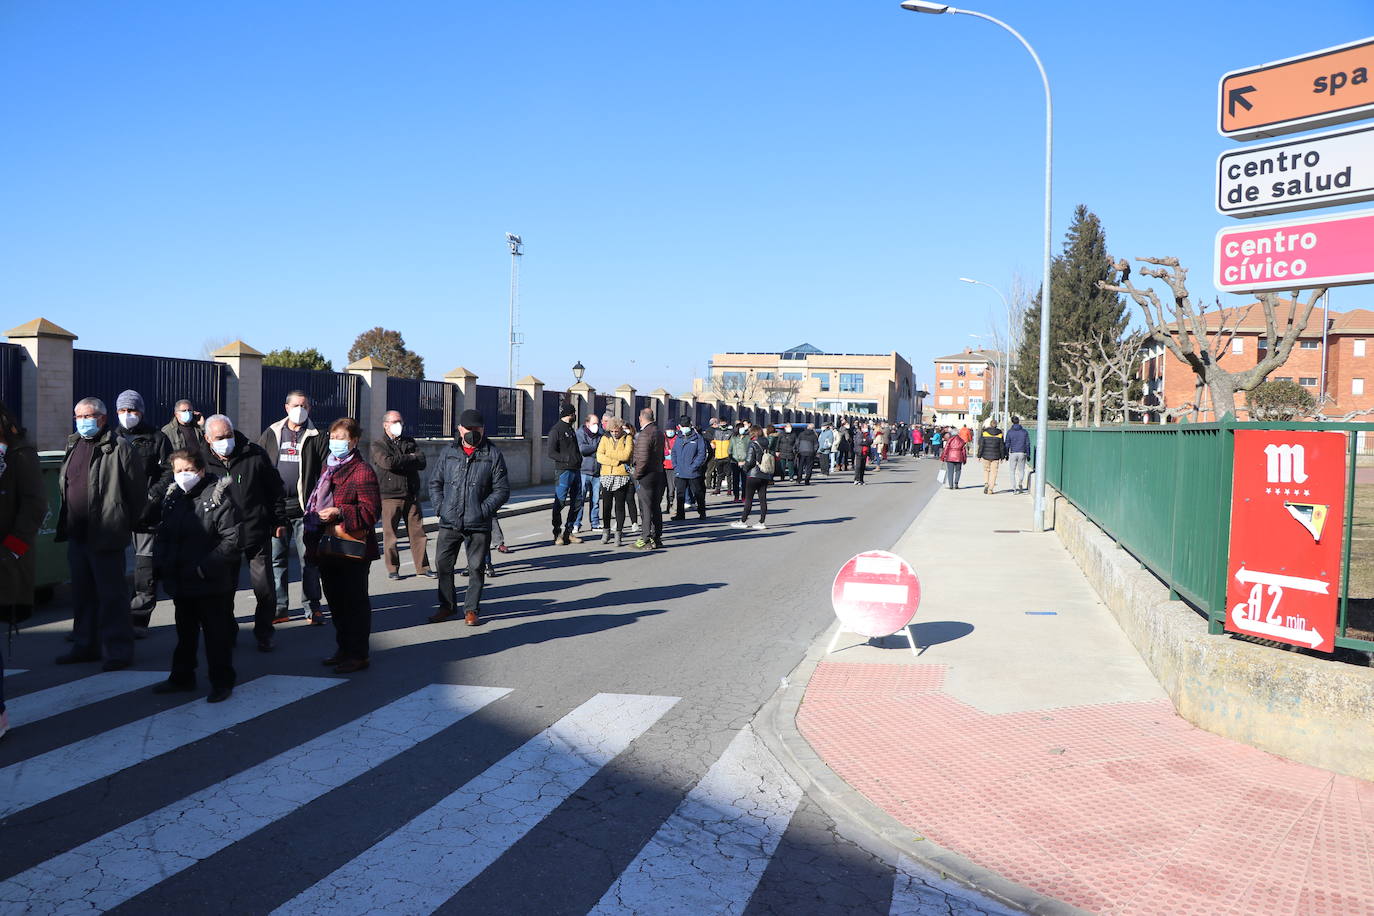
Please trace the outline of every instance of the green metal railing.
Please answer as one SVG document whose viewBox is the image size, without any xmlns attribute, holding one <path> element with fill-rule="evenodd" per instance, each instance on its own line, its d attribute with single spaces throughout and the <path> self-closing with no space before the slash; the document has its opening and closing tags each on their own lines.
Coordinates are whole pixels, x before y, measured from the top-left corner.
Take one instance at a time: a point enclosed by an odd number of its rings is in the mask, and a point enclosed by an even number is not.
<svg viewBox="0 0 1374 916">
<path fill-rule="evenodd" d="M 1367 423 L 1265 423 L 1225 421 L 1206 424 L 1135 425 L 1097 428 L 1047 429 L 1046 481 L 1171 588 L 1170 598 L 1184 598 L 1208 615 L 1210 633 L 1222 634 L 1226 611 L 1227 565 L 1229 545 L 1234 431 L 1238 429 L 1346 431 L 1349 449 L 1339 612 L 1335 645 L 1374 651 L 1374 641 L 1347 636 L 1357 433 L 1374 431 Z"/>
</svg>

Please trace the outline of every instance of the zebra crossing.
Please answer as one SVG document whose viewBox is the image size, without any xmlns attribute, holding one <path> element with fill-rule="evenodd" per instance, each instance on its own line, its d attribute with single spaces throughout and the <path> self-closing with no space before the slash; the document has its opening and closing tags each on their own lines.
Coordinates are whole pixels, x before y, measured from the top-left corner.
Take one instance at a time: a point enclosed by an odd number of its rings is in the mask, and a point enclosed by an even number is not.
<svg viewBox="0 0 1374 916">
<path fill-rule="evenodd" d="M 12 856 L 0 856 L 0 912 L 59 914 L 139 908 L 138 897 L 213 857 L 310 807 L 330 805 L 329 796 L 406 752 L 423 753 L 426 743 L 495 702 L 519 694 L 503 687 L 430 683 L 223 779 L 16 872 L 5 868 Z M 593 695 L 426 808 L 299 892 L 260 907 L 278 914 L 429 913 L 444 906 L 607 766 L 658 725 L 682 701 L 671 696 L 601 693 Z M 593 914 L 771 912 L 765 901 L 752 900 L 804 793 L 745 725 L 643 846 L 590 910 Z M 0 818 L 7 818 L 134 767 L 153 780 L 161 767 L 175 767 L 190 745 L 233 728 L 240 735 L 260 718 L 347 683 L 338 678 L 266 675 L 238 685 L 230 702 L 209 705 L 198 697 L 0 768 Z M 8 700 L 16 728 L 57 728 L 63 711 L 119 698 L 125 716 L 138 716 L 141 704 L 129 694 L 166 677 L 164 672 L 105 672 Z M 1002 913 L 991 901 L 977 900 L 961 887 L 933 887 L 912 862 L 894 863 L 891 913 Z"/>
</svg>

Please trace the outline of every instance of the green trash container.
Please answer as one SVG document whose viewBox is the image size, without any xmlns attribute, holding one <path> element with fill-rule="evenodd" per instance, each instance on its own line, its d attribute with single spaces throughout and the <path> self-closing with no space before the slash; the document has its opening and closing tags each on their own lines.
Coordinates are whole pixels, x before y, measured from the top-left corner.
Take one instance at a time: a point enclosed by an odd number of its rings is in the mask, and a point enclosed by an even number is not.
<svg viewBox="0 0 1374 916">
<path fill-rule="evenodd" d="M 48 501 L 48 510 L 40 526 L 36 544 L 35 604 L 41 604 L 51 600 L 54 587 L 69 580 L 69 570 L 65 545 L 54 542 L 60 501 L 59 485 L 60 471 L 64 452 L 59 450 L 39 452 L 40 466 Z"/>
</svg>

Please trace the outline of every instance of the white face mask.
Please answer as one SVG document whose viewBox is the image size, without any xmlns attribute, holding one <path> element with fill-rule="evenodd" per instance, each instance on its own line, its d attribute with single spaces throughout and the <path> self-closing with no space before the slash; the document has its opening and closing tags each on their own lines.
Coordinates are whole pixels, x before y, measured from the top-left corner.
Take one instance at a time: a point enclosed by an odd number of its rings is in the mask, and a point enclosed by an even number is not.
<svg viewBox="0 0 1374 916">
<path fill-rule="evenodd" d="M 194 471 L 184 471 L 174 473 L 174 480 L 178 487 L 184 492 L 189 492 L 201 479 L 201 474 Z"/>
<path fill-rule="evenodd" d="M 394 422 L 387 426 L 387 430 L 390 436 L 394 438 L 398 438 L 402 435 L 403 429 L 403 424 Z"/>
<path fill-rule="evenodd" d="M 126 429 L 131 430 L 141 423 L 141 415 L 135 412 L 129 412 L 119 414 L 120 423 Z"/>
<path fill-rule="evenodd" d="M 217 440 L 210 444 L 215 453 L 222 457 L 226 457 L 231 454 L 234 449 L 235 443 L 235 439 L 231 436 L 230 438 Z"/>
<path fill-rule="evenodd" d="M 307 408 L 303 405 L 299 405 L 288 409 L 287 414 L 289 420 L 296 425 L 302 425 L 308 420 L 309 412 Z"/>
<path fill-rule="evenodd" d="M 184 410 L 177 413 L 177 416 L 180 423 L 188 425 L 192 422 L 193 414 L 190 410 Z"/>
<path fill-rule="evenodd" d="M 588 428 L 591 433 L 595 434 L 599 432 L 599 424 L 594 422 L 589 424 L 588 423 Z"/>
</svg>

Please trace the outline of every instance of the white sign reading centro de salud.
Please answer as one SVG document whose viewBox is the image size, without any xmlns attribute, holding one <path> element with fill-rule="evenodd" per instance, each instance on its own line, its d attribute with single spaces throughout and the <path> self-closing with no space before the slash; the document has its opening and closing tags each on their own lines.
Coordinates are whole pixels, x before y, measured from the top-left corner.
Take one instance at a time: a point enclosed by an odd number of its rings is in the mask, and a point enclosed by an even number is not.
<svg viewBox="0 0 1374 916">
<path fill-rule="evenodd" d="M 1216 208 L 1222 214 L 1242 218 L 1374 200 L 1374 125 L 1224 152 L 1217 159 Z"/>
</svg>

